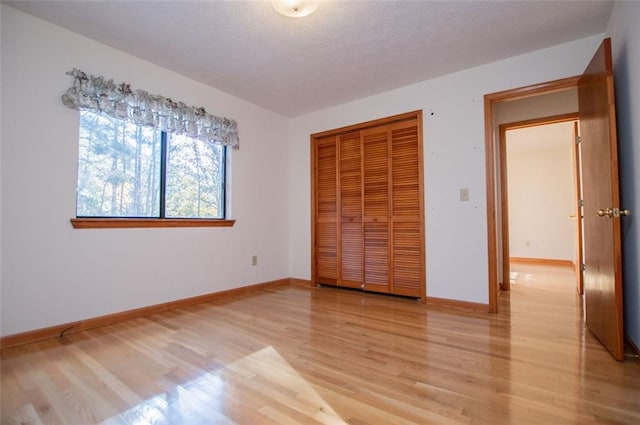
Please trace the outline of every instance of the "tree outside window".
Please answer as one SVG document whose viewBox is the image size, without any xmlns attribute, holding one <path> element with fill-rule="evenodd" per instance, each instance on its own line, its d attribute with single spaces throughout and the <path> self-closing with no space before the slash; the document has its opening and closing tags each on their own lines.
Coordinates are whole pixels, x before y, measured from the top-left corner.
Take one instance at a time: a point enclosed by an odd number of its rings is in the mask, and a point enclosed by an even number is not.
<svg viewBox="0 0 640 425">
<path fill-rule="evenodd" d="M 121 218 L 154 218 L 225 219 L 225 161 L 226 148 L 221 145 L 138 125 L 93 112 L 80 111 L 80 124 L 76 217 Z"/>
</svg>

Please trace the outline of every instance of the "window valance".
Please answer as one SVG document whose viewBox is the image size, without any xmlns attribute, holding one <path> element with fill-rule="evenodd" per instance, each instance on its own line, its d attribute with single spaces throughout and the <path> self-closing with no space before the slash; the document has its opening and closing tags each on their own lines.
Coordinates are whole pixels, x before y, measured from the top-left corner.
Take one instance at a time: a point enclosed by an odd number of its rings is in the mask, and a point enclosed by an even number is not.
<svg viewBox="0 0 640 425">
<path fill-rule="evenodd" d="M 132 90 L 130 84 L 126 83 L 115 84 L 112 79 L 108 80 L 101 76 L 88 75 L 80 70 L 74 69 L 66 73 L 74 78 L 73 84 L 62 97 L 63 104 L 71 109 L 80 110 L 87 110 L 105 114 L 118 119 L 127 120 L 138 125 L 156 128 L 171 133 L 184 134 L 190 137 L 209 142 L 239 148 L 239 141 L 236 120 L 215 116 L 207 113 L 205 108 L 189 106 L 182 102 L 177 102 L 164 96 L 152 95 L 142 90 Z"/>
</svg>

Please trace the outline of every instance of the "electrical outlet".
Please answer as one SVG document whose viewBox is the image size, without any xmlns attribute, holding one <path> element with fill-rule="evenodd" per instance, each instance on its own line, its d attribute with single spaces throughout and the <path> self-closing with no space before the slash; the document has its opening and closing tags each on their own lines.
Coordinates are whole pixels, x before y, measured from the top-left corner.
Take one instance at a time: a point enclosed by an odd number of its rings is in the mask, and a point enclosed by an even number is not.
<svg viewBox="0 0 640 425">
<path fill-rule="evenodd" d="M 461 201 L 469 201 L 469 189 L 467 188 L 460 188 L 459 195 L 460 202 Z"/>
<path fill-rule="evenodd" d="M 251 258 L 251 265 L 253 266 L 257 266 L 258 260 L 258 259 L 257 255 L 253 255 Z"/>
</svg>

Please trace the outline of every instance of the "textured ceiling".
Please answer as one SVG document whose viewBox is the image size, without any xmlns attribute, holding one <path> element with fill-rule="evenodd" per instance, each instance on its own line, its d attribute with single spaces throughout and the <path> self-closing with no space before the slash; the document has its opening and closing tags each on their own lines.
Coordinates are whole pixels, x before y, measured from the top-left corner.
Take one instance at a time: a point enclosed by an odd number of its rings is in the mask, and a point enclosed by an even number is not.
<svg viewBox="0 0 640 425">
<path fill-rule="evenodd" d="M 309 17 L 298 19 L 287 18 L 277 14 L 267 1 L 60 1 L 3 1 L 13 7 L 289 117 L 300 115 L 478 65 L 604 32 L 612 4 L 605 1 L 322 1 L 317 11 Z"/>
</svg>

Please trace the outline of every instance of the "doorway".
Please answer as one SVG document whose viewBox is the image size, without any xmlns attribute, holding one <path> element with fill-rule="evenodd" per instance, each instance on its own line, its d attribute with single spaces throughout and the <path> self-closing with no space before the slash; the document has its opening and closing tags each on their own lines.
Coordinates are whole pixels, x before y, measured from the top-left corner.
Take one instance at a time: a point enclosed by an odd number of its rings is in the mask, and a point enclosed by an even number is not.
<svg viewBox="0 0 640 425">
<path fill-rule="evenodd" d="M 501 187 L 501 195 L 504 207 L 502 242 L 508 255 L 505 260 L 502 290 L 511 290 L 512 283 L 526 284 L 536 280 L 538 273 L 555 269 L 562 282 L 572 281 L 578 293 L 582 294 L 581 278 L 582 246 L 582 235 L 580 199 L 580 185 L 578 122 L 577 113 L 500 125 L 500 165 L 504 169 Z"/>
<path fill-rule="evenodd" d="M 504 255 L 502 290 L 510 290 L 511 282 L 517 277 L 511 267 L 513 263 L 521 265 L 540 265 L 570 267 L 574 272 L 574 279 L 577 292 L 582 295 L 581 265 L 583 252 L 582 241 L 582 223 L 579 156 L 578 119 L 577 113 L 562 115 L 504 124 L 500 125 L 501 208 L 502 212 L 501 243 Z"/>
<path fill-rule="evenodd" d="M 510 277 L 509 270 L 509 244 L 504 242 L 508 234 L 508 201 L 506 193 L 506 169 L 501 158 L 505 155 L 504 143 L 500 141 L 500 126 L 509 123 L 531 124 L 555 117 L 568 120 L 577 117 L 578 105 L 577 90 L 579 77 L 572 77 L 541 84 L 485 95 L 485 112 L 487 187 L 488 253 L 490 259 L 497 259 L 489 262 L 489 302 L 490 312 L 497 313 L 499 289 L 508 290 Z"/>
</svg>

